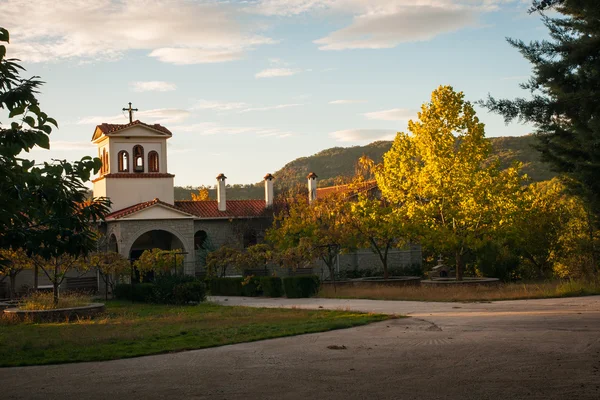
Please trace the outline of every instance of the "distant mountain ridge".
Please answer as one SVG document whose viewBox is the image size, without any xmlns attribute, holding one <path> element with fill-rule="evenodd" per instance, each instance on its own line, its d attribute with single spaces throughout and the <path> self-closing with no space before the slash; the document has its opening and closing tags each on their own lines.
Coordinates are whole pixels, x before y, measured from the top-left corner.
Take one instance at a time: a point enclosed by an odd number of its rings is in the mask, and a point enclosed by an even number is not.
<svg viewBox="0 0 600 400">
<path fill-rule="evenodd" d="M 364 146 L 336 147 L 326 149 L 311 156 L 298 158 L 290 162 L 274 173 L 276 185 L 280 187 L 306 183 L 306 177 L 309 172 L 314 172 L 319 176 L 318 187 L 332 186 L 342 178 L 349 178 L 354 175 L 355 165 L 359 157 L 366 155 L 378 163 L 382 161 L 384 155 L 391 147 L 393 141 L 377 141 Z M 498 158 L 503 169 L 509 166 L 515 161 L 522 162 L 522 170 L 533 182 L 548 180 L 557 175 L 549 169 L 548 165 L 541 162 L 539 153 L 533 146 L 536 140 L 532 134 L 518 137 L 499 137 L 489 138 L 492 145 L 491 159 Z M 239 199 L 262 198 L 264 194 L 263 182 L 254 184 L 242 185 L 233 185 L 227 189 L 227 199 Z M 196 192 L 196 188 L 188 187 L 175 187 L 175 200 L 191 199 L 191 192 Z M 216 198 L 215 190 L 210 190 L 210 198 Z"/>
</svg>

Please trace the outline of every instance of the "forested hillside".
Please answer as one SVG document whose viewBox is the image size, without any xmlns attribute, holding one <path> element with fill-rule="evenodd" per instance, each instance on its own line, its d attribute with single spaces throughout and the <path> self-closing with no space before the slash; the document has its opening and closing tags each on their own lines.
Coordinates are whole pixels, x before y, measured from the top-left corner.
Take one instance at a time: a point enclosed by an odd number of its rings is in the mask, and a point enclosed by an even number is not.
<svg viewBox="0 0 600 400">
<path fill-rule="evenodd" d="M 305 184 L 307 174 L 312 171 L 319 175 L 319 187 L 334 185 L 341 178 L 347 178 L 353 176 L 357 159 L 363 155 L 367 155 L 377 163 L 382 161 L 383 156 L 391 147 L 392 141 L 377 141 L 365 146 L 343 147 L 329 148 L 311 156 L 299 158 L 290 162 L 274 173 L 277 187 L 287 186 L 288 187 L 298 183 Z M 522 171 L 528 175 L 532 181 L 541 181 L 550 179 L 555 175 L 548 166 L 540 161 L 540 155 L 533 147 L 535 139 L 532 135 L 517 137 L 502 137 L 490 138 L 493 148 L 492 159 L 498 158 L 502 166 L 507 166 L 516 160 L 523 164 Z M 242 185 L 236 184 L 228 186 L 227 199 L 242 199 L 261 198 L 265 195 L 263 182 L 258 183 Z M 191 192 L 197 192 L 197 188 L 190 186 L 186 187 L 175 187 L 175 196 L 177 200 L 191 199 Z M 217 198 L 215 189 L 210 189 L 209 194 L 212 199 Z"/>
</svg>

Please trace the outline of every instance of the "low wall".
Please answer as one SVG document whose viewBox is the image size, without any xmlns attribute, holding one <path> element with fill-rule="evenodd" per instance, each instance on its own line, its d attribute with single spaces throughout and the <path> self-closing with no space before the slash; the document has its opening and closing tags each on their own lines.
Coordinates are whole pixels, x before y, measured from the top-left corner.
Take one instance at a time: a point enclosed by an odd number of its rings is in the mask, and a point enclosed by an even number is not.
<svg viewBox="0 0 600 400">
<path fill-rule="evenodd" d="M 412 276 L 407 277 L 391 277 L 386 280 L 382 278 L 364 278 L 340 281 L 335 281 L 336 287 L 352 287 L 359 288 L 379 286 L 395 287 L 414 286 L 420 285 L 421 279 L 420 277 Z M 325 286 L 333 286 L 334 282 L 327 280 L 320 283 Z"/>
</svg>

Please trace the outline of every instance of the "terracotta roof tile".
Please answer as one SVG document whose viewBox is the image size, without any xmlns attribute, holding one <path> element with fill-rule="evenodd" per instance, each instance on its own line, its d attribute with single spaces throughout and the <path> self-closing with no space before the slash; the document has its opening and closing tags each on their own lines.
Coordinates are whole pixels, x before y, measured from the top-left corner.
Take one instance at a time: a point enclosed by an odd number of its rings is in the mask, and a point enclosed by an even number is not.
<svg viewBox="0 0 600 400">
<path fill-rule="evenodd" d="M 182 212 L 187 212 L 184 210 L 182 210 L 173 205 L 162 201 L 156 198 L 151 201 L 140 203 L 118 210 L 106 215 L 105 219 L 118 219 L 142 210 L 149 207 L 159 204 L 168 208 Z"/>
<path fill-rule="evenodd" d="M 137 120 L 127 124 L 112 124 L 104 123 L 97 126 L 104 134 L 114 133 L 132 126 L 139 125 L 147 127 L 158 131 L 168 135 L 172 135 L 172 133 L 166 128 L 159 124 L 147 124 Z"/>
<path fill-rule="evenodd" d="M 107 178 L 170 178 L 176 176 L 168 173 L 110 173 L 108 174 L 102 175 L 92 180 L 92 182 L 96 182 L 102 179 Z"/>
<path fill-rule="evenodd" d="M 346 184 L 344 185 L 339 185 L 320 188 L 317 188 L 317 198 L 322 198 L 330 195 L 334 193 L 342 193 L 342 194 L 351 192 L 353 190 L 350 185 Z M 373 189 L 377 187 L 377 182 L 374 180 L 370 181 L 367 181 L 363 183 L 361 188 L 359 188 L 359 191 L 368 191 Z"/>
<path fill-rule="evenodd" d="M 200 218 L 212 219 L 223 218 L 242 218 L 266 216 L 266 204 L 264 200 L 230 200 L 226 201 L 226 211 L 222 212 L 218 210 L 218 202 L 214 200 L 202 201 L 187 201 L 175 201 L 175 206 L 179 209 L 196 216 Z"/>
</svg>

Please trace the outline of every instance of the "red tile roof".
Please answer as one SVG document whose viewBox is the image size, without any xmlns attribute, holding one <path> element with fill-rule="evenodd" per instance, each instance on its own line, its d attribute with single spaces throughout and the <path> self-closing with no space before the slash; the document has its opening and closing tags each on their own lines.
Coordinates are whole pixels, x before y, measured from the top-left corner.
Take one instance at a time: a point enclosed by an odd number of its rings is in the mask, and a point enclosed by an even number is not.
<svg viewBox="0 0 600 400">
<path fill-rule="evenodd" d="M 97 126 L 97 128 L 101 130 L 104 134 L 114 133 L 127 128 L 138 125 L 144 126 L 149 128 L 171 136 L 172 134 L 168 129 L 159 124 L 152 124 L 152 125 L 144 123 L 138 120 L 137 120 L 127 124 L 112 124 L 104 123 Z"/>
<path fill-rule="evenodd" d="M 192 201 L 186 200 L 184 201 L 175 201 L 175 206 L 179 209 L 196 216 L 200 218 L 212 219 L 225 218 L 245 218 L 266 216 L 266 204 L 264 200 L 230 200 L 226 201 L 226 211 L 222 212 L 218 210 L 218 202 L 214 200 L 202 201 Z"/>
<path fill-rule="evenodd" d="M 158 204 L 177 211 L 186 212 L 168 203 L 162 201 L 157 198 L 150 201 L 141 203 L 119 210 L 113 212 L 107 215 L 104 219 L 118 219 Z"/>
<path fill-rule="evenodd" d="M 317 198 L 322 198 L 330 195 L 334 193 L 348 193 L 354 190 L 350 185 L 346 184 L 344 185 L 339 185 L 320 188 L 317 188 Z M 359 187 L 358 191 L 368 191 L 373 189 L 377 187 L 377 182 L 374 180 L 370 181 L 366 181 Z"/>
<path fill-rule="evenodd" d="M 92 180 L 92 182 L 96 182 L 104 178 L 171 178 L 175 176 L 175 175 L 167 173 L 111 173 L 102 175 Z"/>
</svg>

